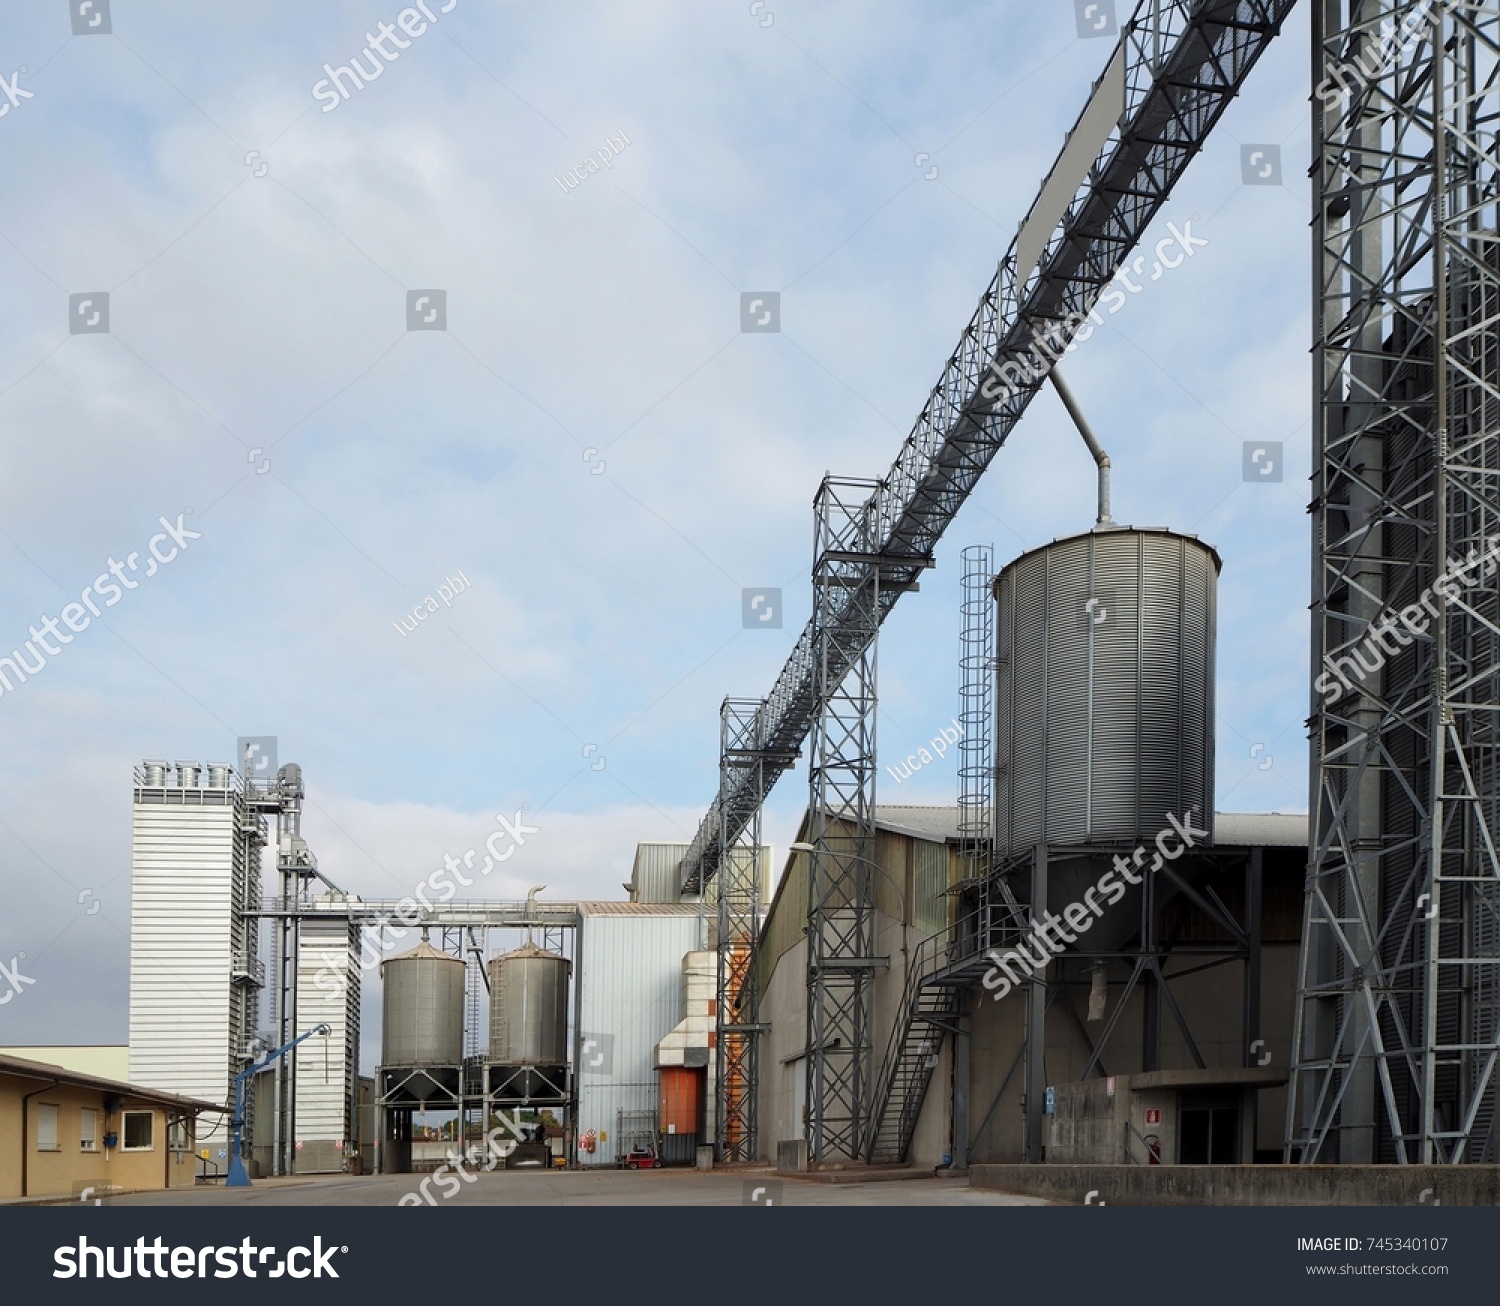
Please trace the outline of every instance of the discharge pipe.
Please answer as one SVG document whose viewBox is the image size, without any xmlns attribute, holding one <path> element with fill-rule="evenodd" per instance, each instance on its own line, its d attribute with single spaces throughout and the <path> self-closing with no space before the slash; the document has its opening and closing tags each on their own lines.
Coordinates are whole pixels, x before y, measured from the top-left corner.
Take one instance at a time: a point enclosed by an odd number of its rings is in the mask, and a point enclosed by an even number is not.
<svg viewBox="0 0 1500 1306">
<path fill-rule="evenodd" d="M 1096 524 L 1100 526 L 1112 524 L 1110 512 L 1110 490 L 1111 460 L 1098 441 L 1069 387 L 1064 380 L 1058 368 L 1054 366 L 1048 374 L 1053 385 L 1066 410 L 1073 421 L 1098 467 L 1098 512 Z"/>
</svg>

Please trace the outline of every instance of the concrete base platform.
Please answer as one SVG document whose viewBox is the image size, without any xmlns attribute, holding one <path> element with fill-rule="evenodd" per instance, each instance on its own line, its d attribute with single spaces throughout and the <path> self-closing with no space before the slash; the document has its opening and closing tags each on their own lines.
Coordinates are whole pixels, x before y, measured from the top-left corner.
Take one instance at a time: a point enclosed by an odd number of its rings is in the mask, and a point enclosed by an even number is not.
<svg viewBox="0 0 1500 1306">
<path fill-rule="evenodd" d="M 912 1180 L 945 1180 L 949 1178 L 947 1172 L 907 1167 L 876 1167 L 866 1168 L 850 1167 L 844 1168 L 814 1169 L 802 1172 L 789 1173 L 785 1176 L 796 1180 L 832 1184 L 855 1184 Z"/>
<path fill-rule="evenodd" d="M 1093 1204 L 1140 1206 L 1409 1206 L 1440 1204 L 1446 1206 L 1500 1206 L 1500 1165 L 1433 1166 L 1294 1166 L 1290 1165 L 1174 1166 L 1044 1164 L 975 1164 L 970 1171 L 971 1186 L 1080 1204 L 1091 1198 Z"/>
</svg>

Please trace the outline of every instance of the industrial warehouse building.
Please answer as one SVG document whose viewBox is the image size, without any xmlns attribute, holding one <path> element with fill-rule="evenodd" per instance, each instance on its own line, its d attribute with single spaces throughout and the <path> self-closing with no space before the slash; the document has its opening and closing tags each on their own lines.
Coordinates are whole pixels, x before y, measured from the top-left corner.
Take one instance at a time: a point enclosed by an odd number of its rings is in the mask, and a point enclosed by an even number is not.
<svg viewBox="0 0 1500 1306">
<path fill-rule="evenodd" d="M 1199 1109 L 1222 1131 L 1232 1126 L 1222 1109 L 1234 1111 L 1235 1151 L 1212 1160 L 1280 1161 L 1307 834 L 1305 816 L 1218 814 L 1213 848 L 1188 869 L 1186 888 L 1161 894 L 1160 974 L 1132 950 L 1140 913 L 1120 904 L 1127 921 L 1103 946 L 1065 953 L 1049 966 L 1045 1043 L 1046 1086 L 1054 1090 L 1044 1159 L 1099 1163 L 1148 1162 L 1147 1137 L 1158 1139 L 1160 1163 L 1211 1157 L 1177 1153 L 1180 1103 L 1188 1110 L 1190 1148 Z M 919 1167 L 1025 1160 L 1026 997 L 1017 990 L 996 1002 L 981 980 L 985 969 L 948 988 L 953 1006 L 917 1028 L 909 1054 L 931 1078 L 916 1108 L 906 1160 Z M 958 922 L 966 864 L 961 855 L 958 807 L 881 806 L 876 809 L 875 938 L 879 966 L 873 986 L 876 1067 L 895 1073 L 909 980 L 930 964 L 934 948 Z M 768 915 L 761 949 L 761 1021 L 768 1026 L 760 1072 L 762 1156 L 776 1161 L 778 1144 L 806 1137 L 807 921 L 809 854 L 790 856 Z M 1085 1145 L 1073 1137 L 1074 1083 L 1094 1083 L 1110 1109 L 1131 1110 Z M 1199 900 L 1208 888 L 1235 920 L 1243 920 L 1247 885 L 1258 912 L 1243 947 Z M 1061 877 L 1048 899 L 1059 914 L 1072 899 Z"/>
<path fill-rule="evenodd" d="M 89 1199 L 120 1191 L 142 1191 L 189 1186 L 195 1182 L 195 1149 L 200 1115 L 215 1119 L 221 1105 L 144 1088 L 46 1062 L 0 1053 L 0 1201 L 18 1199 Z"/>
</svg>

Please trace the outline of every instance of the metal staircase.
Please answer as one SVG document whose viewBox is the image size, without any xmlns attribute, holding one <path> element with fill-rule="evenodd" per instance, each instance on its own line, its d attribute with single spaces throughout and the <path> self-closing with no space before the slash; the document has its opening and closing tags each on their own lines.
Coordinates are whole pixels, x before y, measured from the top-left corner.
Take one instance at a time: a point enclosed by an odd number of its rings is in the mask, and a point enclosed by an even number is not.
<svg viewBox="0 0 1500 1306">
<path fill-rule="evenodd" d="M 923 1103 L 946 1036 L 955 1029 L 961 994 L 989 965 L 983 954 L 991 935 L 1002 929 L 989 911 L 980 910 L 922 941 L 913 955 L 896 1022 L 877 1083 L 876 1108 L 866 1158 L 871 1164 L 905 1164 Z"/>
<path fill-rule="evenodd" d="M 923 941 L 914 952 L 895 1025 L 877 1084 L 874 1120 L 866 1160 L 873 1164 L 905 1164 L 923 1103 L 947 1033 L 955 1032 L 961 994 L 981 978 L 990 965 L 987 950 L 1009 948 L 1029 930 L 1029 909 L 1017 899 L 1003 875 L 992 874 L 981 891 L 981 907 Z"/>
<path fill-rule="evenodd" d="M 881 1107 L 872 1136 L 868 1160 L 873 1164 L 899 1165 L 905 1163 L 923 1102 L 945 1038 L 958 1013 L 958 989 L 950 985 L 908 984 L 902 1016 L 892 1041 L 888 1064 L 883 1069 Z"/>
</svg>

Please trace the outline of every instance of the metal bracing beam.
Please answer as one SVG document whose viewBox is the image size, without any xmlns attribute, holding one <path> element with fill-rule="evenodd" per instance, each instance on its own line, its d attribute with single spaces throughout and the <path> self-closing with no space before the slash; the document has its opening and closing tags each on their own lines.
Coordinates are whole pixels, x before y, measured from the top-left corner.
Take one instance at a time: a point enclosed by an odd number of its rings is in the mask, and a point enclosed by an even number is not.
<svg viewBox="0 0 1500 1306">
<path fill-rule="evenodd" d="M 1292 8 L 1295 0 L 1141 0 L 1021 233 L 1028 239 L 1023 257 L 1019 237 L 1005 254 L 882 486 L 879 539 L 872 551 L 890 568 L 873 603 L 867 586 L 827 613 L 835 629 L 820 628 L 816 614 L 804 628 L 767 698 L 765 743 L 785 757 L 798 751 L 823 708 L 817 686 L 840 681 L 866 652 L 859 638 L 869 612 L 880 622 L 930 561 L 937 543 L 1045 379 L 1056 353 L 1061 351 L 1143 234 Z M 744 775 L 721 787 L 698 829 L 683 862 L 683 892 L 694 895 L 717 872 L 720 847 L 730 845 L 789 763 L 769 764 L 755 789 Z M 1082 153 L 1074 141 L 1090 140 L 1102 123 L 1103 145 Z M 1072 199 L 1054 224 L 1049 207 L 1059 194 Z"/>
<path fill-rule="evenodd" d="M 1312 775 L 1315 798 L 1285 1155 L 1306 1162 L 1494 1162 L 1500 1025 L 1500 792 L 1500 588 L 1482 559 L 1500 530 L 1500 159 L 1500 8 L 1467 0 L 1320 0 L 1314 10 L 1315 77 L 1314 146 L 1315 384 Z"/>
</svg>

